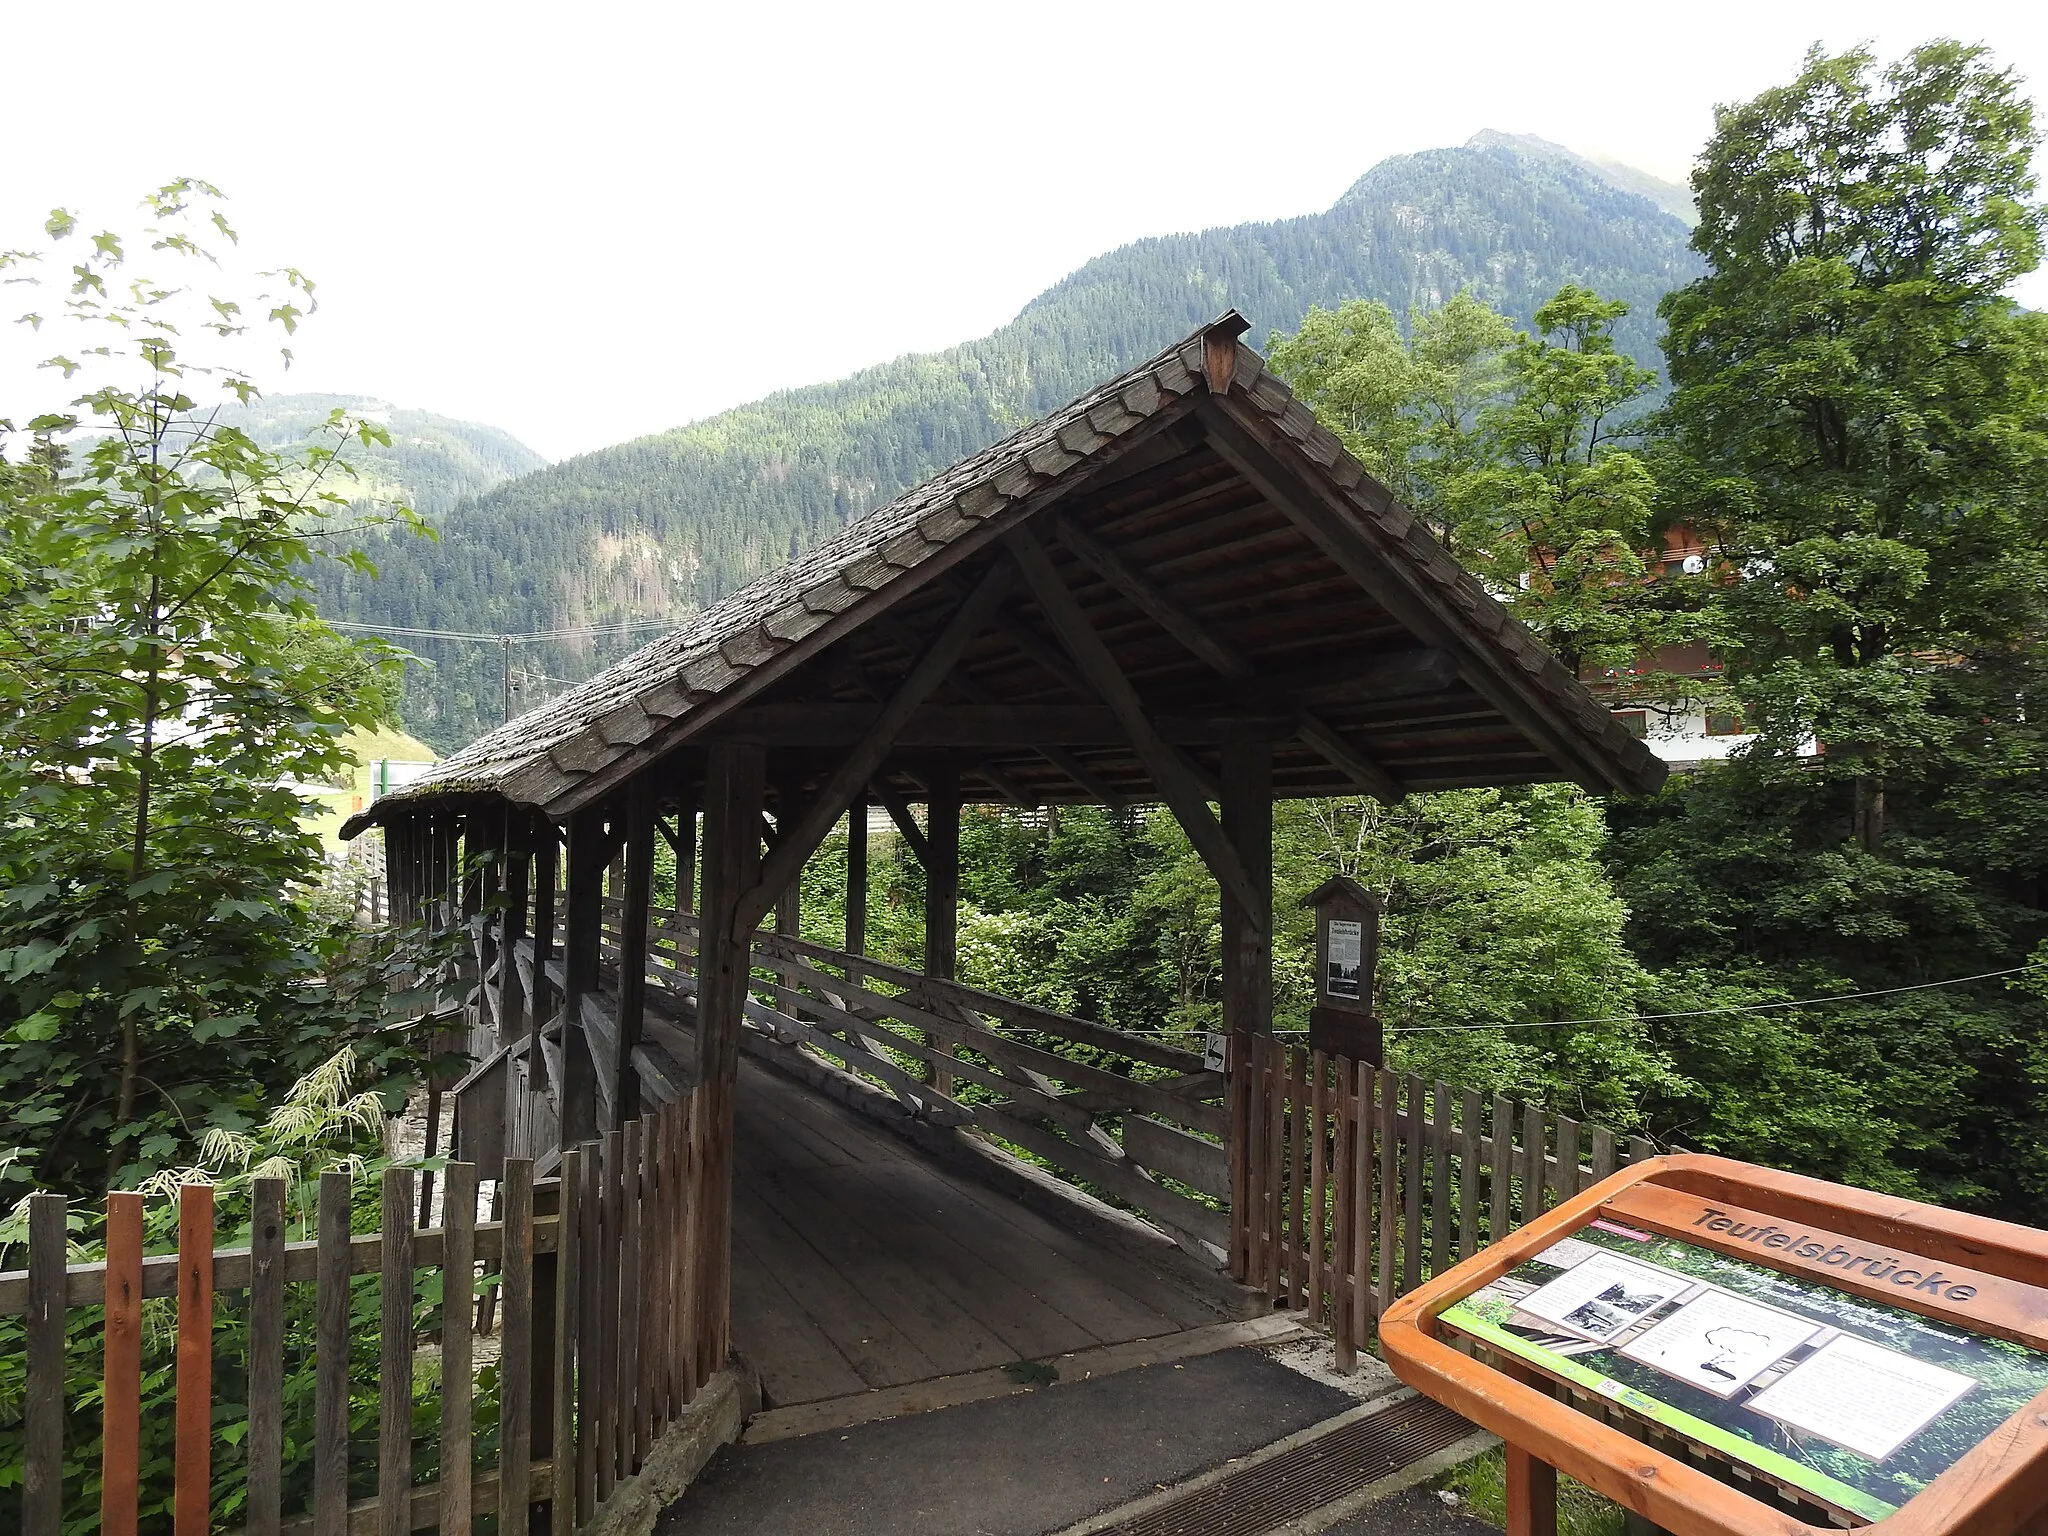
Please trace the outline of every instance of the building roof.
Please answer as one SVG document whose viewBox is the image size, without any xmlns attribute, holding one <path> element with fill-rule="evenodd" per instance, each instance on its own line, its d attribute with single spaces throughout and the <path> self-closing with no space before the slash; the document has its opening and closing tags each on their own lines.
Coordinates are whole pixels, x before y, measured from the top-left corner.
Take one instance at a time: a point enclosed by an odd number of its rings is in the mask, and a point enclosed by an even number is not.
<svg viewBox="0 0 2048 1536">
<path fill-rule="evenodd" d="M 349 823 L 347 834 L 432 802 L 492 796 L 560 816 L 602 797 L 637 770 L 763 704 L 851 709 L 916 653 L 917 615 L 957 603 L 961 578 L 1000 557 L 1001 539 L 1026 522 L 1043 536 L 1134 682 L 1174 707 L 1225 698 L 1290 707 L 1266 679 L 1307 677 L 1341 743 L 1275 767 L 1280 794 L 1330 793 L 1359 783 L 1362 771 L 1320 771 L 1352 748 L 1404 790 L 1568 778 L 1595 792 L 1645 793 L 1663 780 L 1664 766 L 1441 546 L 1431 529 L 1376 482 L 1248 346 L 1234 312 L 852 523 L 842 533 L 714 603 L 678 629 L 468 746 Z M 1020 605 L 966 657 L 953 691 L 969 705 L 1067 704 L 1079 720 L 1093 704 Z M 990 797 L 1095 800 L 1108 782 L 1128 798 L 1152 798 L 1136 761 L 1080 731 L 1089 770 L 1047 768 L 1048 752 L 1011 742 L 982 763 Z M 1366 696 L 1346 701 L 1332 670 L 1375 675 L 1406 657 L 1412 677 L 1398 709 Z"/>
</svg>

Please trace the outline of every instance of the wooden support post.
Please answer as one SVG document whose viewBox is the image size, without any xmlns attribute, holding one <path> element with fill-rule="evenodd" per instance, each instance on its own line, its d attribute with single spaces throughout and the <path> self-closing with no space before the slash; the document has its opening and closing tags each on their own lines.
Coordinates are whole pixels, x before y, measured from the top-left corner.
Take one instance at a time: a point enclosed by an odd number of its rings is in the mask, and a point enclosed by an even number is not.
<svg viewBox="0 0 2048 1536">
<path fill-rule="evenodd" d="M 846 872 L 845 952 L 852 955 L 863 954 L 865 949 L 869 871 L 868 803 L 865 794 L 854 797 L 848 808 L 848 838 Z"/>
<path fill-rule="evenodd" d="M 1271 747 L 1263 742 L 1227 743 L 1222 754 L 1221 830 L 1253 890 L 1264 895 L 1263 905 L 1248 911 L 1228 884 L 1221 887 L 1222 1021 L 1231 1041 L 1229 1160 L 1234 1241 L 1230 1258 L 1233 1276 L 1257 1284 L 1251 1262 L 1264 1249 L 1251 1227 L 1265 1218 L 1265 1191 L 1257 1185 L 1258 1149 L 1253 1143 L 1261 1123 L 1254 1106 L 1259 1081 L 1250 1044 L 1255 1036 L 1270 1036 L 1272 1028 L 1271 913 Z"/>
<path fill-rule="evenodd" d="M 497 1043 L 500 1047 L 513 1045 L 528 1028 L 525 992 L 517 959 L 528 929 L 534 840 L 524 814 L 507 808 L 501 844 L 506 862 L 503 877 L 504 902 L 499 921 Z"/>
<path fill-rule="evenodd" d="M 1555 1468 L 1510 1443 L 1506 1448 L 1506 1496 L 1507 1536 L 1557 1536 L 1557 1489 Z"/>
<path fill-rule="evenodd" d="M 316 1297 L 316 1367 L 313 1499 L 313 1536 L 346 1536 L 348 1529 L 348 1453 L 350 1433 L 350 1293 L 351 1177 L 347 1173 L 329 1169 L 321 1173 L 319 1183 Z"/>
<path fill-rule="evenodd" d="M 552 821 L 537 813 L 533 822 L 534 873 L 532 926 L 534 959 L 531 994 L 527 1000 L 528 1082 L 536 1087 L 548 1085 L 546 1059 L 540 1035 L 550 1016 L 554 989 L 546 970 L 554 947 L 556 924 L 556 897 L 560 848 L 556 829 Z M 562 1084 L 552 1084 L 559 1103 Z"/>
<path fill-rule="evenodd" d="M 1255 906 L 1248 910 L 1231 887 L 1224 887 L 1221 904 L 1223 988 L 1222 1003 L 1225 1028 L 1233 1033 L 1272 1033 L 1272 750 L 1268 742 L 1228 742 L 1222 750 L 1222 830 L 1248 880 Z"/>
<path fill-rule="evenodd" d="M 640 774 L 628 782 L 625 793 L 625 870 L 619 951 L 618 1008 L 617 1026 L 618 1048 L 610 1094 L 616 1121 L 622 1125 L 636 1118 L 640 1111 L 639 1077 L 632 1058 L 641 1038 L 644 1019 L 651 899 L 652 864 L 655 840 L 653 790 L 647 774 Z"/>
<path fill-rule="evenodd" d="M 533 1394 L 535 1369 L 539 1362 L 535 1344 L 532 1163 L 523 1159 L 507 1159 L 500 1191 L 502 1214 L 500 1268 L 503 1298 L 500 1368 L 500 1427 L 501 1437 L 498 1530 L 508 1536 L 528 1536 L 530 1526 L 529 1502 L 533 1431 L 537 1426 L 535 1409 L 547 1399 Z"/>
<path fill-rule="evenodd" d="M 565 1149 L 597 1135 L 596 1060 L 582 1021 L 583 1000 L 597 992 L 601 935 L 601 885 L 609 852 L 602 805 L 578 810 L 571 818 L 568 837 L 561 1051 L 564 1079 L 559 1098 L 560 1145 Z"/>
<path fill-rule="evenodd" d="M 802 865 L 798 863 L 777 895 L 775 906 L 775 930 L 778 935 L 801 938 Z M 792 827 L 797 818 L 797 806 L 801 803 L 800 786 L 793 776 L 780 779 L 777 785 L 777 838 L 770 843 L 771 851 L 782 832 Z"/>
<path fill-rule="evenodd" d="M 275 1177 L 255 1180 L 252 1190 L 247 1392 L 248 1428 L 244 1444 L 247 1467 L 244 1536 L 274 1536 L 282 1528 L 283 1371 L 285 1348 L 286 1181 Z M 138 1266 L 136 1293 L 140 1294 Z"/>
<path fill-rule="evenodd" d="M 672 844 L 676 869 L 674 911 L 676 916 L 674 940 L 676 946 L 674 968 L 679 971 L 687 969 L 684 952 L 692 943 L 687 915 L 696 911 L 697 850 L 698 846 L 697 817 L 699 812 L 693 792 L 684 792 L 676 812 L 676 832 Z"/>
<path fill-rule="evenodd" d="M 105 1536 L 133 1536 L 138 1531 L 143 1230 L 143 1199 L 140 1194 L 115 1192 L 107 1196 L 105 1339 L 103 1353 L 103 1408 L 101 1530 Z M 262 1508 L 251 1508 L 252 1529 L 275 1530 L 274 1512 L 265 1526 Z M 253 1445 L 250 1468 L 253 1484 L 260 1470 Z M 252 1392 L 251 1433 L 257 1430 L 256 1404 Z M 259 1359 L 252 1351 L 252 1380 Z"/>
<path fill-rule="evenodd" d="M 935 759 L 925 772 L 928 788 L 926 839 L 931 856 L 925 868 L 925 924 L 924 975 L 947 982 L 956 978 L 958 945 L 959 855 L 961 803 L 959 763 L 950 755 Z M 939 1093 L 950 1095 L 953 1089 L 951 1069 L 941 1061 L 928 1064 L 927 1078 Z M 951 1055 L 945 1040 L 927 1033 L 926 1041 L 932 1049 Z"/>
<path fill-rule="evenodd" d="M 1554 1467 L 1512 1444 L 1505 1445 L 1505 1485 L 1507 1536 L 1557 1536 L 1557 1475 Z M 1512 1379 L 1549 1394 L 1549 1381 L 1531 1368 L 1509 1360 L 1501 1369 Z"/>
<path fill-rule="evenodd" d="M 460 823 L 461 842 L 459 856 L 461 904 L 460 920 L 470 934 L 477 989 L 476 1008 L 480 1016 L 490 1005 L 485 992 L 492 986 L 492 973 L 498 952 L 496 925 L 489 914 L 499 890 L 504 854 L 505 823 L 502 816 L 480 811 L 465 816 Z M 475 1027 L 466 1045 L 474 1053 L 482 1042 Z M 473 1027 L 482 1020 L 472 1019 Z"/>
<path fill-rule="evenodd" d="M 67 1201 L 55 1193 L 39 1193 L 29 1196 L 28 1306 L 25 1322 L 26 1381 L 21 1410 L 23 1456 L 20 1507 L 23 1536 L 59 1536 L 63 1528 L 63 1452 L 64 1448 L 67 1240 Z"/>
<path fill-rule="evenodd" d="M 750 979 L 753 922 L 746 906 L 760 879 L 760 819 L 764 788 L 763 750 L 754 743 L 713 742 L 708 749 L 705 801 L 703 918 L 700 933 L 697 1033 L 699 1106 L 703 1119 L 703 1159 L 693 1220 L 693 1257 L 697 1272 L 697 1338 L 701 1380 L 724 1363 L 728 1338 L 734 1109 L 740 1027 Z"/>
<path fill-rule="evenodd" d="M 697 906 L 698 807 L 693 799 L 685 799 L 678 808 L 675 851 L 677 868 L 676 891 L 676 910 L 680 913 L 696 912 Z"/>
</svg>

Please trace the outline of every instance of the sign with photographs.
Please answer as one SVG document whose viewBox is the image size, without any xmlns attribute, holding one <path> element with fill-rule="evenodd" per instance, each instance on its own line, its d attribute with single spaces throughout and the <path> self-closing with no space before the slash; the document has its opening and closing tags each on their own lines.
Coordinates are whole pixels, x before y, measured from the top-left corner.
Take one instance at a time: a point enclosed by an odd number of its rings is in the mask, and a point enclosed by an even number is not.
<svg viewBox="0 0 2048 1536">
<path fill-rule="evenodd" d="M 1547 1246 L 1506 1275 L 1443 1309 L 1440 1321 L 1501 1352 L 1589 1391 L 1848 1515 L 1875 1522 L 1893 1513 L 2042 1391 L 2048 1390 L 2048 1354 L 1694 1244 L 1601 1217 Z"/>
</svg>

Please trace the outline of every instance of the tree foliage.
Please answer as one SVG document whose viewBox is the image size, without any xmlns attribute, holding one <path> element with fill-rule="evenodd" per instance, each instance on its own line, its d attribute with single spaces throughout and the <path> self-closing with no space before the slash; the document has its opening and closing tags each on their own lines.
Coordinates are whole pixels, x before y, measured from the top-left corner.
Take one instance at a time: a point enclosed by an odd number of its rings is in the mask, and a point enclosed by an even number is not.
<svg viewBox="0 0 2048 1536">
<path fill-rule="evenodd" d="M 375 427 L 334 417 L 328 439 L 286 459 L 211 417 L 192 391 L 247 401 L 256 387 L 238 358 L 270 328 L 289 335 L 310 305 L 311 283 L 283 272 L 254 308 L 212 289 L 217 244 L 234 238 L 211 187 L 180 181 L 153 195 L 140 239 L 109 231 L 86 238 L 64 213 L 51 216 L 47 251 L 8 253 L 7 263 L 43 307 L 26 318 L 60 337 L 46 366 L 85 388 L 69 409 L 28 423 L 40 445 L 0 480 L 0 1005 L 0 1094 L 41 1184 L 79 1189 L 185 1154 L 208 1125 L 231 1125 L 350 1036 L 382 1022 L 407 970 L 398 956 L 317 915 L 313 901 L 324 869 L 318 844 L 300 830 L 298 784 L 327 779 L 343 764 L 342 734 L 390 712 L 392 660 L 318 623 L 307 568 L 347 502 L 343 444 L 376 439 Z M 73 457 L 53 444 L 80 427 L 90 435 Z M 380 1065 L 406 1055 L 396 1039 L 375 1048 Z"/>
<path fill-rule="evenodd" d="M 1629 306 L 1568 284 L 1535 310 L 1533 331 L 1522 331 L 1468 291 L 1436 308 L 1412 311 L 1406 334 L 1385 304 L 1354 299 L 1334 311 L 1312 309 L 1297 333 L 1274 337 L 1270 363 L 1367 466 L 1436 528 L 1445 544 L 1574 669 L 1637 670 L 1662 647 L 1704 637 L 1708 622 L 1696 579 L 1664 576 L 1656 481 L 1637 441 L 1656 376 L 1617 347 L 1615 333 Z M 1635 686 L 1655 694 L 1661 683 L 1644 675 Z M 1661 691 L 1675 694 L 1686 682 L 1662 678 Z"/>
<path fill-rule="evenodd" d="M 1801 995 L 1887 990 L 2022 965 L 2048 932 L 2048 749 L 2043 639 L 2048 633 L 2048 324 L 2002 297 L 2011 280 L 2038 264 L 2043 218 L 2029 165 L 2039 136 L 2014 80 L 1979 49 L 1937 41 L 1881 69 L 1868 51 L 1809 56 L 1797 80 L 1723 112 L 1694 178 L 1706 274 L 1664 302 L 1673 385 L 1659 463 L 1667 511 L 1711 535 L 1720 556 L 1712 593 L 1728 676 L 1762 741 L 1743 760 L 1616 813 L 1615 862 L 1642 957 Z M 1982 982 L 1685 1031 L 1679 1062 L 1714 1091 L 1713 1138 L 1818 1171 L 2038 1216 L 2048 1188 L 2039 1000 L 1994 976 Z"/>
</svg>

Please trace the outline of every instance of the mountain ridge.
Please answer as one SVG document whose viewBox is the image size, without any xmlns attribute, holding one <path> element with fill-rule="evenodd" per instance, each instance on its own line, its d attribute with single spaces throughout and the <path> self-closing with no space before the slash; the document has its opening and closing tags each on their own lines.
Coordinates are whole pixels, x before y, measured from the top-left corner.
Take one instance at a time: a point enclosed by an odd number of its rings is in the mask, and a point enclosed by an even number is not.
<svg viewBox="0 0 2048 1536">
<path fill-rule="evenodd" d="M 1377 298 L 1403 314 L 1469 288 L 1523 323 L 1564 282 L 1581 282 L 1632 305 L 1617 339 L 1642 361 L 1658 362 L 1655 302 L 1698 270 L 1684 223 L 1577 157 L 1504 142 L 1419 152 L 1379 161 L 1321 213 L 1140 239 L 1087 261 L 1028 302 L 1006 326 L 939 352 L 908 353 L 836 380 L 790 388 L 694 422 L 545 466 L 459 501 L 438 517 L 439 543 L 370 536 L 375 581 L 335 568 L 321 573 L 321 611 L 359 622 L 511 633 L 648 618 L 677 619 L 795 554 L 876 505 L 1135 362 L 1230 306 L 1251 318 L 1255 343 L 1295 327 L 1310 306 Z M 499 648 L 427 641 L 406 697 L 408 727 L 444 751 L 498 722 L 503 685 Z M 522 703 L 623 653 L 628 642 L 586 638 L 522 649 Z"/>
</svg>

